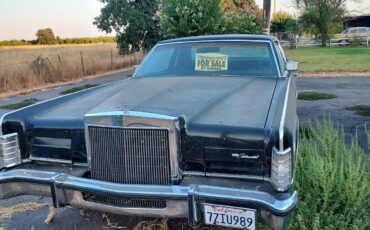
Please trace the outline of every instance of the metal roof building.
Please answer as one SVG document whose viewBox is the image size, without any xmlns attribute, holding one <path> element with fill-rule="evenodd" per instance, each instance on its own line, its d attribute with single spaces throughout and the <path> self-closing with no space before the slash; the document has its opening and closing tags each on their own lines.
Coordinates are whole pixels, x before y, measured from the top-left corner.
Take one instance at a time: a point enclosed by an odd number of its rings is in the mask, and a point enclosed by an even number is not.
<svg viewBox="0 0 370 230">
<path fill-rule="evenodd" d="M 344 22 L 344 28 L 346 29 L 352 27 L 370 27 L 370 14 L 366 14 L 368 15 L 363 15 L 351 17 L 348 17 Z"/>
</svg>

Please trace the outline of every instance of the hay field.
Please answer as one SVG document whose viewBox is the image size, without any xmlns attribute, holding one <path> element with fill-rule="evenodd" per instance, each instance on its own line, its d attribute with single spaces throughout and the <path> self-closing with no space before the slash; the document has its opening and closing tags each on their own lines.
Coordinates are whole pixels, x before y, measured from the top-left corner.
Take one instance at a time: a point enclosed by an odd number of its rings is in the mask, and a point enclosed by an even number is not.
<svg viewBox="0 0 370 230">
<path fill-rule="evenodd" d="M 119 55 L 115 43 L 109 43 L 107 44 L 75 45 L 35 46 L 37 47 L 10 47 L 0 48 L 0 96 L 13 95 L 18 93 L 27 92 L 57 83 L 68 82 L 80 80 L 89 76 L 101 74 L 116 70 L 127 68 L 132 66 L 138 64 L 142 57 L 142 53 L 128 56 Z"/>
</svg>

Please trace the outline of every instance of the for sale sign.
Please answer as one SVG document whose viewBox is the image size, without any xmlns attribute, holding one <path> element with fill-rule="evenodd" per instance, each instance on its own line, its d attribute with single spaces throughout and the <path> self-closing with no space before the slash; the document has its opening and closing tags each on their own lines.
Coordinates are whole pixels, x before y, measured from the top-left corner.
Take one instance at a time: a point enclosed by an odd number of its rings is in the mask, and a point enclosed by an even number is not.
<svg viewBox="0 0 370 230">
<path fill-rule="evenodd" d="M 215 53 L 197 53 L 196 56 L 195 70 L 198 71 L 224 71 L 228 70 L 228 56 L 223 54 Z"/>
</svg>

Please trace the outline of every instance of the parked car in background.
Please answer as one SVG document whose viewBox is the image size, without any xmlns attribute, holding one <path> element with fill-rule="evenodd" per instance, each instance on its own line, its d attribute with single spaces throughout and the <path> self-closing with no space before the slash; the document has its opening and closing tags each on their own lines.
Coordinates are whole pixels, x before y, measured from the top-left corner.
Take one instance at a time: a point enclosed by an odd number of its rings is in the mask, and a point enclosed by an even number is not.
<svg viewBox="0 0 370 230">
<path fill-rule="evenodd" d="M 350 44 L 353 40 L 354 38 L 361 39 L 362 39 L 362 43 L 366 44 L 367 39 L 369 39 L 370 37 L 370 28 L 366 27 L 354 27 L 346 29 L 339 34 L 336 34 L 332 40 L 331 38 L 331 43 L 340 43 L 344 45 Z"/>
<path fill-rule="evenodd" d="M 25 194 L 51 196 L 55 207 L 72 206 L 125 215 L 176 218 L 187 218 L 192 225 L 201 222 L 206 224 L 255 230 L 259 220 L 276 229 L 288 227 L 290 215 L 297 205 L 297 193 L 292 190 L 295 161 L 298 147 L 299 122 L 296 109 L 297 98 L 296 81 L 298 63 L 287 60 L 276 38 L 263 35 L 220 35 L 184 38 L 162 41 L 153 48 L 134 73 L 132 78 L 67 95 L 6 114 L 0 120 L 0 200 Z"/>
</svg>

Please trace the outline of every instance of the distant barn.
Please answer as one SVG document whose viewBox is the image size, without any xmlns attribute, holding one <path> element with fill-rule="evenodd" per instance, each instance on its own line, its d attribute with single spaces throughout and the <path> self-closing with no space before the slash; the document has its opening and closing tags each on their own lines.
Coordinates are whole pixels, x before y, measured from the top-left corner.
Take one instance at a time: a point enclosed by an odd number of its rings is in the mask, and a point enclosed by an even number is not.
<svg viewBox="0 0 370 230">
<path fill-rule="evenodd" d="M 348 17 L 344 22 L 344 27 L 345 29 L 353 27 L 370 27 L 370 14 L 366 15 L 362 15 L 353 17 Z"/>
</svg>

